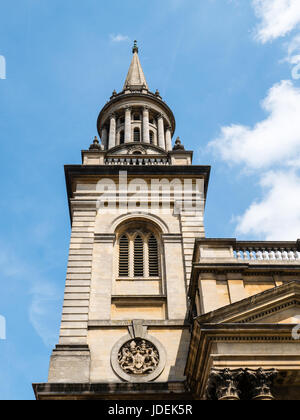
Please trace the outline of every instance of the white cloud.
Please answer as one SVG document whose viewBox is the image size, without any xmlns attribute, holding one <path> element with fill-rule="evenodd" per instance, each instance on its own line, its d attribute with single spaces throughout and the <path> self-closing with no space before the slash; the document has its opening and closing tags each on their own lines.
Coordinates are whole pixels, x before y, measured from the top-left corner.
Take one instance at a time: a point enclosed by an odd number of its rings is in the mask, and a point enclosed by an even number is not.
<svg viewBox="0 0 300 420">
<path fill-rule="evenodd" d="M 118 35 L 112 34 L 110 36 L 111 41 L 115 43 L 123 42 L 125 41 L 129 41 L 130 39 L 127 35 L 117 34 Z"/>
<path fill-rule="evenodd" d="M 6 60 L 4 56 L 0 55 L 0 79 L 6 79 Z"/>
<path fill-rule="evenodd" d="M 56 313 L 57 313 L 58 298 L 59 294 L 58 291 L 54 285 L 48 282 L 43 282 L 41 281 L 34 284 L 31 290 L 32 300 L 29 309 L 29 316 L 32 324 L 36 331 L 43 341 L 46 346 L 51 346 L 57 341 L 58 335 L 58 331 L 52 326 L 56 325 L 57 317 Z"/>
<path fill-rule="evenodd" d="M 262 104 L 263 108 L 268 114 L 266 118 L 252 127 L 248 127 L 241 125 L 233 125 L 222 128 L 220 136 L 209 144 L 209 148 L 222 158 L 228 164 L 240 165 L 249 170 L 255 170 L 263 193 L 261 199 L 253 202 L 243 214 L 237 218 L 236 234 L 241 235 L 249 235 L 268 240 L 294 240 L 300 237 L 300 117 L 300 89 L 296 88 L 291 81 L 282 81 L 271 88 Z"/>
<path fill-rule="evenodd" d="M 287 55 L 284 61 L 285 61 L 292 65 L 293 66 L 292 73 L 292 77 L 295 81 L 300 79 L 300 35 L 296 35 L 287 45 Z"/>
<path fill-rule="evenodd" d="M 286 59 L 290 64 L 297 64 L 300 60 L 300 35 L 297 35 L 292 39 L 288 45 L 288 55 Z"/>
<path fill-rule="evenodd" d="M 300 22 L 300 0 L 252 0 L 253 7 L 257 15 L 261 21 L 257 29 L 257 38 L 260 42 L 265 43 L 286 35 L 298 26 Z"/>
<path fill-rule="evenodd" d="M 271 171 L 262 175 L 260 184 L 265 192 L 265 196 L 261 201 L 252 203 L 244 215 L 238 218 L 237 234 L 246 235 L 255 235 L 263 238 L 267 240 L 295 240 L 300 238 L 300 177 L 293 171 L 285 171 L 275 172 Z"/>
<path fill-rule="evenodd" d="M 263 169 L 268 168 L 275 164 L 282 164 L 290 160 L 294 161 L 300 157 L 300 89 L 296 88 L 291 81 L 282 81 L 271 88 L 267 96 L 262 103 L 263 109 L 269 114 L 266 119 L 258 123 L 253 128 L 241 125 L 234 125 L 222 127 L 220 136 L 209 144 L 209 148 L 221 156 L 223 160 L 229 163 L 246 165 L 247 169 Z"/>
<path fill-rule="evenodd" d="M 262 103 L 262 108 L 267 114 L 265 118 L 251 127 L 243 125 L 233 125 L 222 127 L 219 137 L 209 143 L 209 148 L 230 165 L 239 165 L 245 169 L 255 171 L 260 186 L 262 190 L 262 198 L 255 200 L 242 215 L 236 218 L 236 234 L 256 238 L 268 240 L 295 240 L 300 237 L 300 89 L 295 86 L 292 81 L 286 80 L 274 85 L 269 91 Z M 252 0 L 252 4 L 260 21 L 256 31 L 256 38 L 259 42 L 264 43 L 286 36 L 293 30 L 297 29 L 300 23 L 300 0 Z M 285 43 L 286 54 L 285 61 L 293 66 L 292 76 L 295 80 L 300 78 L 300 35 L 296 34 Z"/>
</svg>

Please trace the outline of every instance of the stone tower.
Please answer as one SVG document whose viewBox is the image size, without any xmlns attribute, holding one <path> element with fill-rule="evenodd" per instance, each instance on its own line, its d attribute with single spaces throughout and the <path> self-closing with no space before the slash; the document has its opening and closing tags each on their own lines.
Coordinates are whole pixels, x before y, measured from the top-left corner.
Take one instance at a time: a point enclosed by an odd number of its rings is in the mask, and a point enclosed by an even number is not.
<svg viewBox="0 0 300 420">
<path fill-rule="evenodd" d="M 59 341 L 51 356 L 48 383 L 33 385 L 37 399 L 142 399 L 248 400 L 300 400 L 300 240 L 292 242 L 266 241 L 240 241 L 234 238 L 205 238 L 203 219 L 210 167 L 192 165 L 192 152 L 186 151 L 179 138 L 172 142 L 175 130 L 174 114 L 158 93 L 151 93 L 139 60 L 138 47 L 134 44 L 133 57 L 123 90 L 119 93 L 115 92 L 99 114 L 97 126 L 101 144 L 96 136 L 89 150 L 82 151 L 82 165 L 65 166 L 72 231 L 62 318 Z"/>
<path fill-rule="evenodd" d="M 48 383 L 34 386 L 37 399 L 72 398 L 96 399 L 133 397 L 137 398 L 182 398 L 186 395 L 185 382 L 185 369 L 190 341 L 187 293 L 191 272 L 195 238 L 204 238 L 203 217 L 210 167 L 192 165 L 193 152 L 185 150 L 179 138 L 172 144 L 176 121 L 171 110 L 163 100 L 158 90 L 154 93 L 150 92 L 139 58 L 136 41 L 133 48 L 133 57 L 123 89 L 120 93 L 114 92 L 99 114 L 97 128 L 101 141 L 96 137 L 89 150 L 82 150 L 82 165 L 65 166 L 65 171 L 72 229 L 62 318 L 59 341 L 51 356 Z"/>
</svg>

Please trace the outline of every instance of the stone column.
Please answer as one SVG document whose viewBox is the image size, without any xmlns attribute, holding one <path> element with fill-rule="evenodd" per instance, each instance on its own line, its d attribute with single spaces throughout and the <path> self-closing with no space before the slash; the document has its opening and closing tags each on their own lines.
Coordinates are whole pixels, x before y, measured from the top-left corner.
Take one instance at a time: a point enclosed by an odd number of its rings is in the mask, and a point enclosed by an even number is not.
<svg viewBox="0 0 300 420">
<path fill-rule="evenodd" d="M 110 117 L 110 123 L 109 138 L 109 142 L 108 149 L 110 149 L 116 146 L 116 118 L 115 114 L 111 114 Z"/>
<path fill-rule="evenodd" d="M 108 138 L 108 134 L 107 129 L 106 127 L 103 127 L 101 134 L 101 140 L 104 150 L 106 150 L 108 146 L 107 142 Z"/>
<path fill-rule="evenodd" d="M 247 380 L 249 387 L 251 395 L 252 400 L 273 400 L 275 399 L 271 392 L 271 388 L 276 377 L 278 373 L 275 369 L 267 370 L 261 368 L 257 370 L 247 369 L 245 371 L 245 376 Z"/>
<path fill-rule="evenodd" d="M 172 151 L 172 128 L 170 127 L 168 127 L 166 133 L 166 150 L 168 151 Z"/>
<path fill-rule="evenodd" d="M 131 108 L 129 107 L 127 107 L 125 111 L 125 143 L 129 143 L 132 141 L 131 138 Z"/>
<path fill-rule="evenodd" d="M 161 113 L 160 116 L 158 118 L 158 146 L 162 148 L 163 149 L 165 149 L 165 139 L 164 122 L 163 116 Z"/>
<path fill-rule="evenodd" d="M 221 401 L 230 400 L 239 400 L 240 396 L 239 383 L 244 374 L 242 369 L 233 370 L 227 369 L 220 370 L 218 369 L 212 369 L 209 377 L 208 382 L 206 393 L 206 399 L 211 400 L 217 399 Z"/>
<path fill-rule="evenodd" d="M 143 142 L 146 143 L 150 143 L 149 123 L 149 111 L 148 107 L 144 107 L 143 112 Z"/>
</svg>

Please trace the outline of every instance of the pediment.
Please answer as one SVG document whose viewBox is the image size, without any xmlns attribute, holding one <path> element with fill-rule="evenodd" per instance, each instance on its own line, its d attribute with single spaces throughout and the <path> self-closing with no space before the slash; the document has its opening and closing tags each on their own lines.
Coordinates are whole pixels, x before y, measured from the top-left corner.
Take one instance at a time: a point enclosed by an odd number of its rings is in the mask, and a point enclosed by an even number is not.
<svg viewBox="0 0 300 420">
<path fill-rule="evenodd" d="M 300 324 L 300 302 L 297 303 L 299 304 L 295 304 L 291 303 L 283 309 L 274 307 L 272 313 L 269 312 L 260 314 L 259 318 L 254 317 L 250 323 L 270 324 Z"/>
<path fill-rule="evenodd" d="M 210 324 L 236 323 L 259 324 L 300 324 L 300 281 L 293 281 L 282 286 L 271 289 L 259 294 L 203 315 L 198 318 L 198 322 Z"/>
<path fill-rule="evenodd" d="M 146 143 L 141 143 L 137 144 L 131 143 L 132 144 L 121 145 L 114 148 L 110 150 L 108 155 L 111 156 L 139 155 L 160 156 L 165 157 L 168 155 L 167 154 L 164 150 L 152 145 L 144 144 Z"/>
</svg>

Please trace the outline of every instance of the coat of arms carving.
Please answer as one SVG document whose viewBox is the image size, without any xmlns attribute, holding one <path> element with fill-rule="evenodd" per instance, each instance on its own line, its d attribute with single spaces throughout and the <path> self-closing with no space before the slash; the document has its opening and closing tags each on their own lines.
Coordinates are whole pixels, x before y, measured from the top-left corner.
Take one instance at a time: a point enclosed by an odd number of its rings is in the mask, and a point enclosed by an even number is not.
<svg viewBox="0 0 300 420">
<path fill-rule="evenodd" d="M 159 365 L 159 353 L 157 349 L 153 344 L 146 340 L 142 339 L 134 339 L 124 344 L 121 348 L 118 355 L 118 361 L 121 368 L 126 374 L 133 375 L 145 375 L 153 373 Z"/>
</svg>

